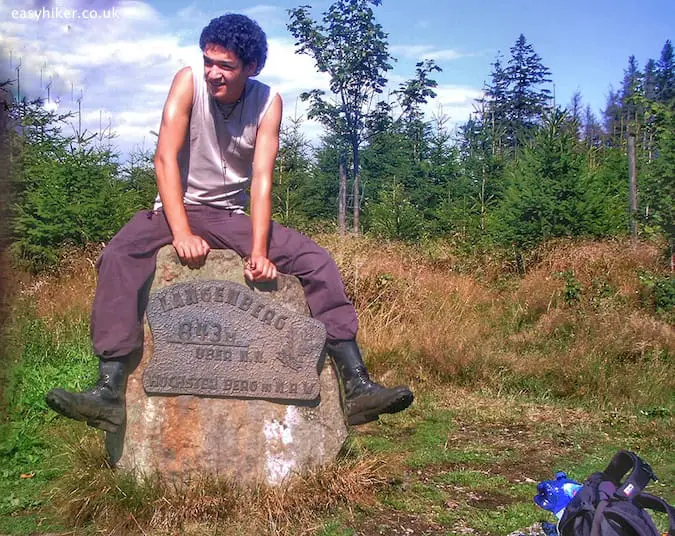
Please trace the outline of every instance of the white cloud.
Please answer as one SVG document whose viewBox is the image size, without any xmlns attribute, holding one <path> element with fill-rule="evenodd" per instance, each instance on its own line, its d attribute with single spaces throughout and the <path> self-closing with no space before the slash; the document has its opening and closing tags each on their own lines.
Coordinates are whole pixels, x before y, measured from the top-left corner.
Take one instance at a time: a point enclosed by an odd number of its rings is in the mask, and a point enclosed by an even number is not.
<svg viewBox="0 0 675 536">
<path fill-rule="evenodd" d="M 439 50 L 433 50 L 424 57 L 436 59 L 438 62 L 443 60 L 450 61 L 474 55 L 460 52 L 454 49 L 441 49 Z"/>
<path fill-rule="evenodd" d="M 47 111 L 48 112 L 55 112 L 57 111 L 59 106 L 59 102 L 54 100 L 49 99 L 44 102 L 43 109 Z"/>
<path fill-rule="evenodd" d="M 154 22 L 158 19 L 159 14 L 154 8 L 145 2 L 127 0 L 120 3 L 120 18 L 136 21 L 147 22 Z"/>
<path fill-rule="evenodd" d="M 12 53 L 13 71 L 21 61 L 20 75 L 21 93 L 29 98 L 46 97 L 46 85 L 51 81 L 51 96 L 55 99 L 60 97 L 59 111 L 77 110 L 77 98 L 82 96 L 82 127 L 90 132 L 99 131 L 101 109 L 108 116 L 117 134 L 116 145 L 125 154 L 149 135 L 149 130 L 158 129 L 163 103 L 174 74 L 183 65 L 200 60 L 201 55 L 196 43 L 187 45 L 169 28 L 172 21 L 158 12 L 149 4 L 138 1 L 113 2 L 120 15 L 118 19 L 77 20 L 45 19 L 40 21 L 11 19 L 11 9 L 4 4 L 0 4 L 0 17 L 12 20 L 0 37 L 0 47 Z M 106 2 L 98 0 L 90 8 L 102 8 Z"/>
<path fill-rule="evenodd" d="M 120 16 L 115 20 L 64 20 L 58 19 L 35 21 L 10 19 L 11 8 L 0 0 L 0 17 L 10 20 L 0 37 L 0 47 L 12 53 L 14 69 L 21 60 L 21 94 L 30 98 L 46 97 L 46 84 L 51 81 L 51 96 L 61 98 L 60 111 L 77 110 L 77 98 L 82 96 L 82 125 L 90 132 L 99 130 L 100 110 L 108 114 L 117 134 L 116 145 L 125 153 L 148 137 L 149 131 L 158 129 L 163 105 L 175 72 L 183 66 L 201 64 L 201 55 L 197 41 L 202 27 L 215 15 L 205 13 L 194 3 L 173 14 L 163 15 L 146 2 L 128 0 L 115 3 Z M 306 114 L 306 105 L 298 100 L 299 93 L 315 88 L 328 89 L 328 77 L 317 72 L 310 57 L 295 54 L 291 39 L 270 37 L 268 62 L 259 79 L 276 87 L 284 97 L 287 115 Z M 284 18 L 280 8 L 270 5 L 261 5 L 248 8 L 247 13 L 259 20 L 273 20 L 278 27 Z M 317 123 L 306 122 L 308 134 L 317 137 Z M 192 26 L 186 36 L 186 22 Z"/>
<path fill-rule="evenodd" d="M 444 84 L 435 89 L 437 96 L 436 100 L 448 105 L 461 105 L 468 102 L 472 102 L 476 99 L 482 96 L 482 91 L 471 87 L 453 85 L 449 84 Z"/>
<path fill-rule="evenodd" d="M 123 154 L 140 145 L 153 146 L 155 138 L 149 132 L 159 128 L 162 108 L 174 75 L 183 65 L 201 63 L 198 40 L 201 29 L 212 17 L 222 13 L 206 13 L 194 2 L 173 13 L 160 13 L 149 4 L 141 1 L 94 0 L 93 8 L 116 7 L 121 15 L 118 19 L 29 21 L 11 18 L 7 0 L 0 0 L 0 20 L 7 20 L 0 35 L 0 50 L 12 53 L 13 69 L 21 61 L 21 93 L 30 98 L 47 96 L 46 85 L 51 81 L 51 98 L 61 112 L 78 109 L 77 98 L 82 96 L 82 125 L 90 132 L 98 131 L 100 122 L 105 127 L 110 123 L 117 135 L 113 143 Z M 309 56 L 296 54 L 293 42 L 285 28 L 286 15 L 280 7 L 265 4 L 251 7 L 246 11 L 268 31 L 269 55 L 260 80 L 277 88 L 284 98 L 286 117 L 305 116 L 307 105 L 298 99 L 301 93 L 315 88 L 329 90 L 329 76 L 318 72 Z M 465 121 L 472 109 L 471 102 L 481 92 L 473 89 L 442 84 L 437 90 L 439 96 L 425 107 L 428 113 L 434 112 L 440 102 L 452 121 Z M 450 50 L 439 50 L 429 45 L 391 47 L 392 51 L 409 58 L 432 57 L 450 59 L 460 54 Z M 318 122 L 306 120 L 303 125 L 307 138 L 317 142 L 323 131 Z M 409 78 L 389 72 L 390 88 Z"/>
<path fill-rule="evenodd" d="M 390 51 L 393 56 L 406 59 L 421 60 L 428 59 L 451 61 L 467 57 L 472 57 L 479 54 L 473 53 L 467 53 L 454 49 L 439 49 L 430 45 L 394 45 L 390 47 Z"/>
<path fill-rule="evenodd" d="M 435 90 L 437 94 L 436 98 L 431 100 L 425 105 L 424 110 L 428 119 L 436 115 L 443 115 L 447 117 L 450 124 L 457 125 L 465 122 L 474 111 L 475 100 L 482 96 L 481 90 L 465 86 L 460 86 L 449 84 L 440 84 Z"/>
<path fill-rule="evenodd" d="M 205 21 L 206 17 L 202 11 L 198 7 L 195 3 L 192 3 L 179 10 L 176 14 L 177 17 L 184 20 L 197 19 Z"/>
<path fill-rule="evenodd" d="M 390 53 L 395 57 L 399 57 L 409 59 L 416 59 L 426 54 L 428 51 L 433 50 L 433 47 L 428 45 L 391 45 L 389 48 Z"/>
<path fill-rule="evenodd" d="M 317 71 L 311 58 L 306 55 L 295 54 L 295 48 L 292 41 L 284 39 L 268 38 L 269 49 L 267 62 L 260 76 L 261 80 L 266 81 L 278 88 L 283 95 L 293 96 L 309 89 L 318 89 L 329 90 L 329 76 Z"/>
<path fill-rule="evenodd" d="M 277 6 L 269 5 L 258 5 L 244 10 L 243 13 L 252 18 L 256 19 L 262 16 L 269 16 L 270 14 L 275 15 L 279 12 L 279 8 Z"/>
</svg>

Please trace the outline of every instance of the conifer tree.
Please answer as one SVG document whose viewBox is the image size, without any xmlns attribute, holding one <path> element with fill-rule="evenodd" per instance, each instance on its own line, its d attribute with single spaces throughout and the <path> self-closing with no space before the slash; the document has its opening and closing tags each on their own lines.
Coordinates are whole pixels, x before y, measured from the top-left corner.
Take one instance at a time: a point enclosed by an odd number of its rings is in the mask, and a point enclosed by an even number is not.
<svg viewBox="0 0 675 536">
<path fill-rule="evenodd" d="M 645 65 L 644 80 L 643 86 L 644 88 L 644 95 L 647 100 L 657 100 L 658 81 L 658 72 L 656 63 L 653 59 L 649 59 Z"/>
<path fill-rule="evenodd" d="M 623 133 L 631 132 L 635 135 L 640 129 L 640 125 L 642 110 L 636 97 L 643 94 L 642 80 L 643 76 L 639 69 L 635 56 L 631 55 L 627 67 L 624 71 L 621 94 L 622 120 Z"/>
<path fill-rule="evenodd" d="M 513 145 L 517 145 L 517 137 L 525 133 L 534 126 L 550 106 L 551 92 L 545 85 L 551 82 L 549 69 L 543 65 L 541 57 L 534 50 L 533 46 L 527 42 L 525 36 L 521 34 L 514 45 L 510 50 L 511 55 L 505 72 L 509 85 L 507 94 L 509 113 L 509 133 L 510 141 Z"/>
<path fill-rule="evenodd" d="M 381 193 L 379 202 L 374 204 L 369 210 L 370 228 L 374 235 L 384 238 L 411 241 L 418 240 L 423 233 L 424 225 L 423 217 L 419 210 L 412 204 L 402 184 L 392 181 Z"/>
<path fill-rule="evenodd" d="M 273 185 L 272 189 L 274 213 L 274 219 L 284 225 L 296 228 L 305 228 L 307 219 L 304 204 L 304 199 L 306 194 L 305 187 L 311 176 L 312 168 L 310 157 L 310 143 L 302 131 L 302 118 L 298 116 L 286 119 L 281 128 L 279 153 L 275 164 Z"/>
<path fill-rule="evenodd" d="M 585 108 L 582 121 L 582 138 L 589 147 L 597 147 L 601 146 L 603 133 L 602 128 L 591 108 L 589 104 Z"/>
<path fill-rule="evenodd" d="M 314 163 L 310 180 L 304 187 L 303 210 L 308 219 L 315 221 L 320 219 L 323 223 L 335 221 L 335 216 L 338 212 L 339 190 L 339 179 L 337 171 L 344 156 L 349 154 L 349 147 L 345 145 L 345 139 L 329 131 L 321 137 L 320 144 L 313 157 Z M 350 163 L 349 159 L 343 159 L 347 174 L 349 174 Z M 353 207 L 353 201 L 348 194 L 346 204 Z M 334 224 L 328 226 L 334 228 Z"/>
<path fill-rule="evenodd" d="M 605 107 L 603 111 L 603 123 L 607 144 L 611 146 L 621 146 L 624 131 L 622 102 L 620 93 L 610 88 Z"/>
<path fill-rule="evenodd" d="M 675 56 L 671 41 L 667 40 L 662 49 L 660 57 L 657 63 L 657 100 L 660 102 L 668 102 L 675 97 Z"/>
<path fill-rule="evenodd" d="M 59 261 L 61 249 L 65 246 L 82 246 L 89 243 L 107 242 L 138 208 L 138 194 L 133 183 L 123 179 L 117 155 L 106 146 L 96 143 L 97 135 L 84 132 L 77 138 L 63 135 L 62 128 L 69 116 L 46 111 L 41 100 L 14 104 L 11 112 L 19 125 L 12 133 L 19 148 L 13 175 L 15 209 L 12 223 L 13 237 L 11 249 L 18 260 L 24 261 L 28 268 L 38 271 Z"/>
<path fill-rule="evenodd" d="M 624 189 L 624 180 L 618 185 L 605 182 L 605 178 L 597 173 L 597 167 L 592 168 L 572 130 L 566 124 L 570 119 L 565 111 L 556 110 L 544 119 L 544 124 L 538 128 L 532 143 L 525 147 L 518 158 L 509 163 L 507 170 L 508 185 L 499 207 L 494 214 L 493 233 L 499 241 L 519 247 L 529 247 L 549 238 L 564 236 L 604 236 L 618 232 L 624 220 L 624 197 L 617 195 L 616 188 Z M 622 218 L 617 219 L 617 205 Z"/>
<path fill-rule="evenodd" d="M 484 127 L 489 133 L 492 144 L 492 155 L 501 154 L 509 127 L 510 110 L 508 98 L 509 82 L 506 73 L 502 67 L 503 59 L 502 55 L 499 53 L 492 64 L 491 83 L 484 86 L 484 97 L 478 101 L 481 106 L 480 119 Z M 475 130 L 476 125 L 474 123 L 471 130 Z"/>
<path fill-rule="evenodd" d="M 655 153 L 655 158 L 647 164 L 640 193 L 641 205 L 640 212 L 645 223 L 652 229 L 662 229 L 673 244 L 675 240 L 675 98 L 668 103 L 654 102 L 650 104 L 650 112 L 653 118 Z"/>
</svg>

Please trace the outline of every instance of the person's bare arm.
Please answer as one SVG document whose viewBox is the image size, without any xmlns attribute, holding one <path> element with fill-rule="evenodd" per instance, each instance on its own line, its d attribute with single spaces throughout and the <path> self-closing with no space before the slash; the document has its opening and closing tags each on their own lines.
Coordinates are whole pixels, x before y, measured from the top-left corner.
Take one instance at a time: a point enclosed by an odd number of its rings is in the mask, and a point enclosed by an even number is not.
<svg viewBox="0 0 675 536">
<path fill-rule="evenodd" d="M 154 160 L 158 190 L 166 217 L 173 236 L 173 245 L 181 261 L 193 269 L 203 265 L 210 249 L 205 240 L 192 233 L 183 201 L 183 192 L 178 162 L 178 155 L 188 132 L 194 91 L 191 68 L 185 67 L 178 72 L 174 78 L 168 97 L 164 106 L 156 154 Z"/>
<path fill-rule="evenodd" d="M 277 274 L 276 266 L 268 259 L 268 243 L 272 211 L 272 193 L 273 170 L 279 147 L 279 134 L 282 115 L 282 100 L 278 94 L 271 103 L 262 120 L 257 133 L 250 192 L 251 198 L 252 244 L 249 260 L 245 269 L 245 276 L 251 280 L 268 280 L 276 278 Z"/>
</svg>

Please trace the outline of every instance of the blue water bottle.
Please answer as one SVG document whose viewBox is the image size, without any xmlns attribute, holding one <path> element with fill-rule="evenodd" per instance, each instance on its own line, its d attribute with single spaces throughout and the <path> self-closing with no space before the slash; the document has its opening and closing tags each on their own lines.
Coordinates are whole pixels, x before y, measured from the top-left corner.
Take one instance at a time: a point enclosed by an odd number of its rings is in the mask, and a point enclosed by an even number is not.
<svg viewBox="0 0 675 536">
<path fill-rule="evenodd" d="M 561 518 L 564 510 L 567 505 L 572 498 L 583 485 L 575 481 L 568 479 L 565 472 L 557 472 L 554 480 L 542 481 L 537 486 L 538 494 L 534 497 L 534 501 L 538 506 L 551 512 L 559 519 Z"/>
</svg>

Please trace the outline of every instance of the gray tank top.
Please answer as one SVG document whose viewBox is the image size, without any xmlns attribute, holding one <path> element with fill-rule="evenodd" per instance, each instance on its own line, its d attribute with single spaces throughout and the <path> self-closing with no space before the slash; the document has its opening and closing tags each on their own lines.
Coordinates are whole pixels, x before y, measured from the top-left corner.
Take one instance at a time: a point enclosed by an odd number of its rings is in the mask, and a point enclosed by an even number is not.
<svg viewBox="0 0 675 536">
<path fill-rule="evenodd" d="M 208 93 L 202 67 L 192 66 L 192 73 L 194 88 L 189 133 L 178 155 L 178 159 L 185 204 L 200 204 L 223 208 L 243 213 L 248 205 L 248 196 L 257 131 L 259 124 L 277 93 L 268 86 L 254 79 L 248 79 L 241 100 L 234 106 L 221 105 Z M 162 205 L 158 194 L 154 207 L 156 211 Z"/>
</svg>

